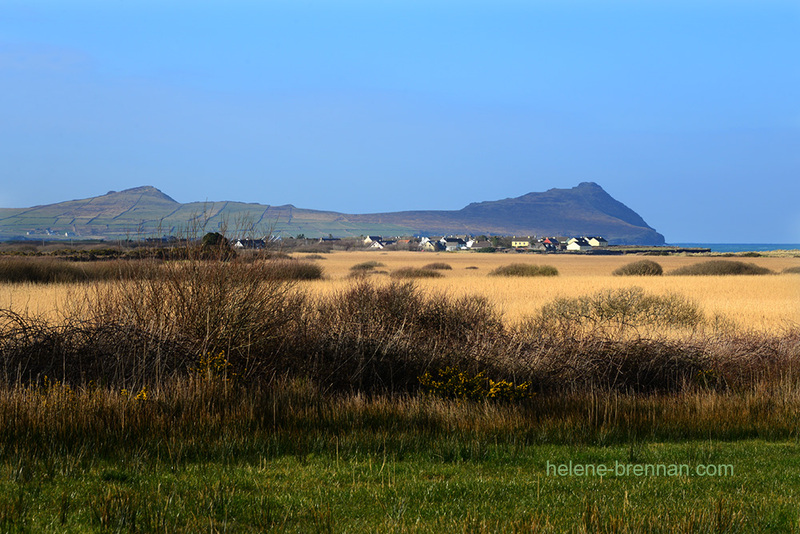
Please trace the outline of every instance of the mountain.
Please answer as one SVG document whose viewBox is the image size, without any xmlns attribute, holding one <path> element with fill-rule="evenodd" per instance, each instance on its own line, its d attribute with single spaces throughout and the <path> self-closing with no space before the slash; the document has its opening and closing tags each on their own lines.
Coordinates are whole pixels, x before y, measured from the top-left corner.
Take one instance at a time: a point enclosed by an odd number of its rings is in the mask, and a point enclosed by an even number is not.
<svg viewBox="0 0 800 534">
<path fill-rule="evenodd" d="M 222 230 L 232 235 L 240 231 L 258 235 L 268 232 L 284 235 L 326 236 L 330 234 L 339 237 L 373 234 L 392 235 L 447 235 L 451 234 L 604 236 L 612 244 L 664 245 L 664 237 L 653 229 L 634 211 L 612 197 L 596 183 L 584 182 L 570 189 L 551 189 L 545 192 L 533 192 L 519 197 L 473 203 L 459 210 L 439 211 L 409 211 L 367 214 L 348 214 L 298 208 L 292 205 L 276 206 L 237 202 L 198 202 L 181 204 L 152 186 L 144 186 L 91 198 L 18 209 L 0 208 L 0 240 L 57 238 L 114 239 L 201 233 Z"/>
</svg>

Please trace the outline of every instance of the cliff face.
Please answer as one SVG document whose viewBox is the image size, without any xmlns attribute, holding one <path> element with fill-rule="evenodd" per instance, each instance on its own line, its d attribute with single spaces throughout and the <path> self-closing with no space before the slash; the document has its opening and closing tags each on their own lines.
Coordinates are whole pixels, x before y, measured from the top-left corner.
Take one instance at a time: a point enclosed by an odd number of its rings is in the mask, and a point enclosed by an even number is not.
<svg viewBox="0 0 800 534">
<path fill-rule="evenodd" d="M 634 211 L 612 197 L 595 183 L 585 182 L 570 189 L 554 189 L 501 200 L 472 203 L 460 210 L 442 211 L 412 211 L 366 214 L 348 214 L 326 211 L 307 210 L 290 206 L 275 206 L 234 202 L 179 203 L 152 186 L 144 186 L 91 198 L 23 209 L 0 209 L 0 238 L 41 237 L 45 235 L 113 239 L 141 234 L 177 234 L 201 218 L 212 232 L 223 228 L 235 221 L 245 220 L 256 225 L 256 229 L 294 235 L 300 233 L 310 236 L 328 235 L 343 236 L 375 233 L 393 235 L 475 234 L 560 236 L 600 235 L 613 244 L 664 245 L 664 237 L 653 229 Z"/>
</svg>

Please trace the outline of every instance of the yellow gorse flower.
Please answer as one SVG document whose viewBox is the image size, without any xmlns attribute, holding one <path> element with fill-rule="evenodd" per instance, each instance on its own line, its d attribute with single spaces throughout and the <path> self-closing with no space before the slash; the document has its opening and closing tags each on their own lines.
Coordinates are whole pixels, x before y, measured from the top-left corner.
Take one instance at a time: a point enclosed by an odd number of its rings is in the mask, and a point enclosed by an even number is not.
<svg viewBox="0 0 800 534">
<path fill-rule="evenodd" d="M 472 400 L 491 399 L 506 401 L 523 399 L 531 397 L 536 394 L 530 391 L 530 384 L 527 382 L 517 385 L 505 380 L 495 381 L 486 377 L 483 371 L 473 375 L 450 366 L 437 372 L 438 376 L 434 377 L 431 373 L 427 372 L 418 379 L 428 392 L 437 396 Z"/>
<path fill-rule="evenodd" d="M 197 366 L 191 370 L 198 377 L 210 381 L 218 380 L 223 381 L 232 381 L 239 376 L 233 370 L 233 366 L 229 361 L 223 350 L 216 354 L 208 353 L 203 353 L 198 360 Z"/>
</svg>

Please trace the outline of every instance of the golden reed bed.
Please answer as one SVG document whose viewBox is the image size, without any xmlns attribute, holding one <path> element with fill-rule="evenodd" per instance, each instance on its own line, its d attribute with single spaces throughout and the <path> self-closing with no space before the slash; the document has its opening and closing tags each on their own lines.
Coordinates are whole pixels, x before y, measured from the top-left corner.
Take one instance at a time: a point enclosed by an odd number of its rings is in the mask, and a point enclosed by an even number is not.
<svg viewBox="0 0 800 534">
<path fill-rule="evenodd" d="M 424 291 L 443 291 L 454 295 L 467 294 L 485 295 L 503 314 L 507 321 L 518 321 L 533 313 L 544 304 L 557 297 L 571 297 L 589 294 L 605 289 L 638 286 L 651 293 L 679 293 L 696 301 L 708 315 L 722 314 L 742 328 L 775 331 L 790 325 L 800 325 L 800 275 L 788 274 L 757 276 L 689 276 L 623 277 L 611 276 L 615 268 L 643 258 L 638 256 L 600 256 L 509 254 L 485 254 L 469 252 L 445 253 L 360 251 L 356 252 L 333 252 L 316 261 L 324 268 L 325 279 L 299 283 L 300 287 L 320 295 L 341 289 L 350 284 L 351 266 L 367 261 L 375 261 L 385 264 L 374 269 L 381 272 L 368 276 L 375 281 L 390 280 L 388 273 L 403 267 L 420 267 L 433 262 L 447 262 L 453 269 L 441 271 L 443 278 L 416 280 L 417 285 Z M 50 315 L 64 308 L 68 295 L 80 295 L 91 286 L 79 284 L 36 285 L 28 284 L 0 284 L 0 308 Z M 489 276 L 489 272 L 499 266 L 518 262 L 555 266 L 559 272 L 557 277 L 526 278 Z M 800 266 L 800 258 L 787 255 L 781 257 L 731 258 L 761 266 L 779 272 L 786 268 Z M 647 258 L 660 263 L 666 273 L 683 266 L 712 259 L 699 256 L 667 256 Z"/>
</svg>

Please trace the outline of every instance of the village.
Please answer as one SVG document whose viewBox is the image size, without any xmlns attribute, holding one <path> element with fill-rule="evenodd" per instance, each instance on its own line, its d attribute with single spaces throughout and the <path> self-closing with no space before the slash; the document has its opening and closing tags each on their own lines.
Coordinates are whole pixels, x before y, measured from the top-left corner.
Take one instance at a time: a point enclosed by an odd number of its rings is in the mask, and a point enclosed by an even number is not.
<svg viewBox="0 0 800 534">
<path fill-rule="evenodd" d="M 548 253 L 563 252 L 596 252 L 608 250 L 609 244 L 605 238 L 598 236 L 571 237 L 567 236 L 548 237 L 526 236 L 477 236 L 463 235 L 459 236 L 409 237 L 386 237 L 378 235 L 369 235 L 357 238 L 322 237 L 318 239 L 310 239 L 301 234 L 295 237 L 284 238 L 278 237 L 266 237 L 262 239 L 241 238 L 230 241 L 235 249 L 261 249 L 268 248 L 268 244 L 280 243 L 282 247 L 288 248 L 309 247 L 315 244 L 348 250 L 357 249 L 400 250 L 417 250 L 429 252 L 453 252 L 460 251 L 499 252 L 507 251 Z"/>
<path fill-rule="evenodd" d="M 400 239 L 396 240 L 384 239 L 380 236 L 368 236 L 363 239 L 364 244 L 372 248 L 382 249 L 395 244 L 406 245 L 410 248 L 415 246 L 421 250 L 433 252 L 442 251 L 476 250 L 489 252 L 500 249 L 512 249 L 522 251 L 552 252 L 563 251 L 586 251 L 591 250 L 595 247 L 608 247 L 608 242 L 604 238 L 596 236 L 590 237 L 544 237 L 538 238 L 534 236 L 520 237 L 514 236 L 510 238 L 494 236 L 490 238 L 486 236 L 458 236 L 424 237 L 419 238 L 415 241 L 411 239 Z"/>
</svg>

